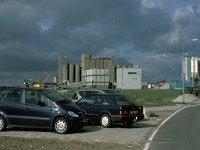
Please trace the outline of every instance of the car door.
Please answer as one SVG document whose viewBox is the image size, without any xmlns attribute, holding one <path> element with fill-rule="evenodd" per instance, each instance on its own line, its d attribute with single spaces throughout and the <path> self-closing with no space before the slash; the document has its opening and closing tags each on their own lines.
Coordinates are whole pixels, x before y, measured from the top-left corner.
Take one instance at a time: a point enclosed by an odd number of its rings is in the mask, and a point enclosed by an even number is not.
<svg viewBox="0 0 200 150">
<path fill-rule="evenodd" d="M 99 121 L 100 114 L 105 113 L 110 113 L 109 110 L 109 103 L 107 101 L 105 96 L 103 95 L 97 95 L 99 94 L 95 95 L 94 99 L 94 103 L 92 108 L 91 106 L 91 111 L 92 117 L 91 115 L 92 119 L 96 122 L 100 122 Z"/>
<path fill-rule="evenodd" d="M 102 95 L 94 94 L 90 94 L 92 95 L 87 95 L 78 102 L 78 105 L 86 111 L 89 119 L 91 123 L 92 122 L 98 123 L 99 121 L 99 119 L 100 113 L 104 111 L 105 110 L 107 110 L 107 108 L 109 105 L 106 100 L 104 96 Z"/>
<path fill-rule="evenodd" d="M 27 126 L 31 126 L 46 127 L 50 127 L 51 123 L 51 107 L 48 106 L 46 100 L 48 100 L 48 98 L 46 97 L 37 90 L 27 89 L 25 91 L 25 120 L 26 118 L 25 125 Z"/>
<path fill-rule="evenodd" d="M 92 95 L 88 95 L 84 97 L 75 104 L 79 105 L 79 107 L 86 111 L 88 117 L 90 121 L 93 121 L 93 112 L 92 114 L 91 110 L 94 105 L 93 106 L 94 102 L 94 96 Z"/>
<path fill-rule="evenodd" d="M 22 89 L 9 89 L 2 98 L 3 98 L 3 101 L 4 107 L 0 107 L 3 109 L 1 111 L 4 113 L 7 120 L 8 125 L 20 126 L 23 125 L 24 119 L 24 104 L 22 102 Z"/>
</svg>

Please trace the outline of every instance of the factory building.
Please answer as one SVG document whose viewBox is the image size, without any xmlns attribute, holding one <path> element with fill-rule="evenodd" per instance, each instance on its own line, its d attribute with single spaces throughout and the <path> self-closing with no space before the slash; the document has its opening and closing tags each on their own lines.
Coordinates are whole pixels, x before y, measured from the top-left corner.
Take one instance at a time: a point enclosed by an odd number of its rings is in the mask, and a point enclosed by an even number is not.
<svg viewBox="0 0 200 150">
<path fill-rule="evenodd" d="M 191 76 L 193 87 L 198 86 L 199 86 L 200 71 L 200 58 L 196 57 L 192 57 L 191 60 Z"/>
<path fill-rule="evenodd" d="M 187 53 L 186 53 L 182 63 L 182 69 L 184 76 L 185 81 L 187 82 L 191 82 L 191 80 L 198 79 L 199 79 L 200 63 L 200 58 L 196 57 L 191 57 L 191 60 L 190 58 Z"/>
<path fill-rule="evenodd" d="M 77 83 L 81 81 L 81 68 L 80 64 L 73 64 L 69 62 L 68 57 L 64 56 L 60 55 L 62 56 L 59 56 L 58 61 L 58 82 L 59 84 L 66 83 L 72 83 L 76 82 Z"/>
<path fill-rule="evenodd" d="M 68 68 L 68 64 L 67 57 L 65 56 L 59 56 L 58 61 L 58 83 L 60 84 L 66 82 L 66 79 L 68 79 L 68 75 L 67 72 Z"/>
<path fill-rule="evenodd" d="M 192 57 L 191 60 L 191 76 L 193 79 L 198 78 L 199 78 L 199 77 L 200 73 L 199 75 L 200 67 L 200 58 L 196 57 Z"/>
<path fill-rule="evenodd" d="M 113 85 L 116 80 L 115 78 L 114 67 L 111 57 L 91 57 L 91 55 L 89 54 L 82 54 L 81 58 L 82 72 L 82 83 L 86 85 L 87 86 L 92 84 L 94 86 L 108 86 L 110 81 Z"/>
<path fill-rule="evenodd" d="M 99 87 L 103 87 L 108 86 L 110 81 L 109 78 L 110 78 L 109 73 L 109 69 L 90 69 L 86 70 L 82 73 L 84 73 L 83 80 L 86 86 L 97 87 L 97 86 Z"/>
<path fill-rule="evenodd" d="M 186 58 L 182 59 L 182 81 L 169 82 L 170 89 L 182 89 L 183 87 L 183 78 L 184 80 L 184 86 L 188 88 L 196 87 L 200 85 L 199 83 L 200 75 L 200 58 L 196 57 L 189 57 L 188 53 L 185 53 L 184 57 Z M 183 77 L 184 74 L 184 79 Z"/>
<path fill-rule="evenodd" d="M 83 86 L 90 87 L 107 87 L 110 85 L 117 85 L 117 79 L 119 79 L 117 72 L 118 68 L 123 68 L 124 70 L 127 68 L 133 68 L 133 64 L 113 64 L 113 62 L 112 57 L 93 57 L 89 54 L 85 53 L 81 55 L 81 64 L 73 64 L 69 62 L 68 57 L 64 56 L 59 56 L 58 65 L 58 83 L 60 84 L 64 83 L 75 84 L 79 83 Z M 136 85 L 138 87 L 134 87 L 140 89 L 142 85 Z M 124 79 L 123 82 L 127 82 Z M 137 78 L 141 80 L 141 75 L 140 78 Z M 135 81 L 134 84 L 135 85 Z"/>
<path fill-rule="evenodd" d="M 200 59 L 197 57 L 188 57 L 190 56 L 186 53 L 185 52 L 185 57 L 182 61 L 182 72 L 183 70 L 182 75 L 184 76 L 185 86 L 188 87 L 193 87 L 199 84 L 199 80 L 200 76 L 199 71 L 200 73 Z"/>
<path fill-rule="evenodd" d="M 120 89 L 141 89 L 142 87 L 142 75 L 141 68 L 117 68 L 117 88 Z"/>
</svg>

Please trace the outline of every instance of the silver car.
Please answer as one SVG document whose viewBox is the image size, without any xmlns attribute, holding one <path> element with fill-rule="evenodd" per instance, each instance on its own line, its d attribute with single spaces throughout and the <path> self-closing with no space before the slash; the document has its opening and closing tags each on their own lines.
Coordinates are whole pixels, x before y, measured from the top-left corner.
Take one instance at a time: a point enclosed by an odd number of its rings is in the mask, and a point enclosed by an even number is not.
<svg viewBox="0 0 200 150">
<path fill-rule="evenodd" d="M 88 94 L 99 93 L 105 93 L 101 90 L 95 89 L 80 89 L 82 90 L 75 91 L 75 92 L 72 98 L 72 102 L 76 102 L 86 95 Z"/>
<path fill-rule="evenodd" d="M 119 91 L 107 89 L 80 89 L 82 90 L 75 91 L 75 92 L 72 98 L 72 102 L 76 102 L 86 95 L 88 94 L 99 93 L 117 93 L 115 92 L 119 93 Z"/>
</svg>

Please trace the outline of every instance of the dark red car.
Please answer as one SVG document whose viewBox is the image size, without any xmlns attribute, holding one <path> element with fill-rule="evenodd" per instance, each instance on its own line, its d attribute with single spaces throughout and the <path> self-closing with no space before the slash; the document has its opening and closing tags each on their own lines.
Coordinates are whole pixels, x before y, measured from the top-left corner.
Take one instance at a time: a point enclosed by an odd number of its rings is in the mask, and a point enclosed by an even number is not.
<svg viewBox="0 0 200 150">
<path fill-rule="evenodd" d="M 90 123 L 94 123 L 99 124 L 104 127 L 109 127 L 114 123 L 122 123 L 127 127 L 131 127 L 138 117 L 141 118 L 139 119 L 144 118 L 143 110 L 143 106 L 139 106 L 129 101 L 126 97 L 121 94 L 117 93 L 92 93 L 94 94 L 87 95 L 81 99 L 76 103 L 78 105 L 87 112 L 87 113 Z"/>
</svg>

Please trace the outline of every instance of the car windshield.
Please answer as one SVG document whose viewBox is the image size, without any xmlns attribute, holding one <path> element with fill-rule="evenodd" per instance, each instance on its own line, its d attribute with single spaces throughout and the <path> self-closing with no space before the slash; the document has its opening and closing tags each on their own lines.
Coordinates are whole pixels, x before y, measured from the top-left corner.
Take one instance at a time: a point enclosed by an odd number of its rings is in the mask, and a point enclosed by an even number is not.
<svg viewBox="0 0 200 150">
<path fill-rule="evenodd" d="M 82 96 L 81 97 L 85 96 L 86 92 L 87 91 L 81 91 L 78 93 Z"/>
<path fill-rule="evenodd" d="M 121 95 L 113 95 L 111 96 L 113 101 L 118 105 L 131 105 L 132 104 L 125 96 Z"/>
<path fill-rule="evenodd" d="M 90 90 L 92 91 L 81 91 L 79 92 L 82 97 L 85 97 L 83 96 L 91 94 L 96 93 L 100 93 L 100 91 Z"/>
<path fill-rule="evenodd" d="M 42 92 L 42 93 L 55 102 L 62 101 L 70 102 L 68 99 L 63 96 L 52 90 L 45 90 L 43 91 Z"/>
</svg>

